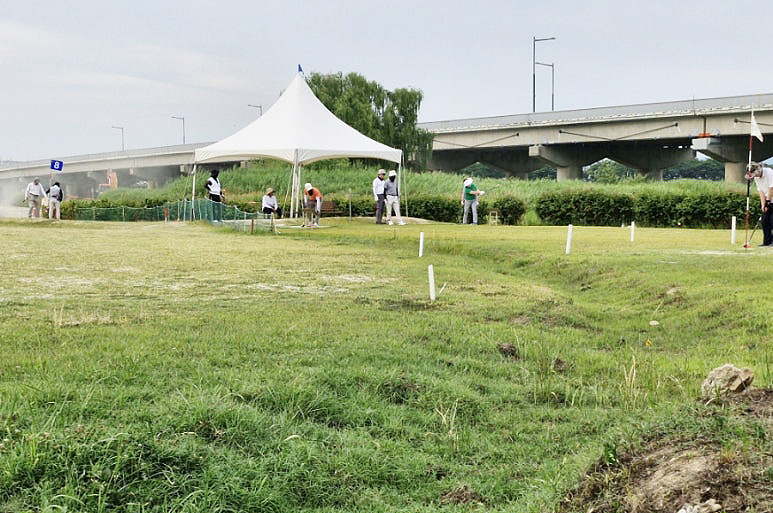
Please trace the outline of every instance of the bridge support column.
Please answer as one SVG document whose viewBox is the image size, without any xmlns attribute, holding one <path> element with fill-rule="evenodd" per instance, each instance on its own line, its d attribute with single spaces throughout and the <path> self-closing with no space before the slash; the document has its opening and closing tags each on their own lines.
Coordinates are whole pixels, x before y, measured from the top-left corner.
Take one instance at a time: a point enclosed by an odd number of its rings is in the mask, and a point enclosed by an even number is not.
<svg viewBox="0 0 773 513">
<path fill-rule="evenodd" d="M 529 156 L 534 157 L 548 164 L 556 167 L 557 171 L 557 181 L 574 180 L 582 179 L 582 167 L 597 161 L 604 157 L 605 152 L 605 148 L 582 145 L 550 146 L 540 145 L 529 146 Z"/>
<path fill-rule="evenodd" d="M 695 158 L 695 151 L 684 147 L 662 147 L 662 143 L 657 146 L 650 145 L 620 146 L 613 147 L 609 158 L 626 166 L 636 169 L 649 180 L 656 181 L 662 181 L 664 169 Z"/>
<path fill-rule="evenodd" d="M 724 182 L 740 182 L 744 181 L 745 170 L 747 163 L 745 162 L 724 162 Z"/>
<path fill-rule="evenodd" d="M 582 180 L 582 165 L 571 165 L 569 166 L 556 166 L 557 174 L 557 181 L 576 180 Z"/>
<path fill-rule="evenodd" d="M 704 154 L 715 160 L 724 163 L 725 171 L 724 180 L 727 182 L 742 182 L 748 158 L 748 137 L 729 139 L 712 137 L 710 138 L 697 138 L 692 140 L 691 148 Z M 763 144 L 763 150 L 759 150 L 753 145 L 754 151 L 753 158 L 762 160 L 767 157 L 768 153 Z"/>
</svg>

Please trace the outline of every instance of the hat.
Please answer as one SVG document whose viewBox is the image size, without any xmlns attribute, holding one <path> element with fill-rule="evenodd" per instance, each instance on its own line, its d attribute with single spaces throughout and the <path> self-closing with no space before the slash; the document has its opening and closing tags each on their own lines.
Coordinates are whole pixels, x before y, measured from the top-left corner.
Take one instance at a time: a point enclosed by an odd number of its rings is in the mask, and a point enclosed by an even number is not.
<svg viewBox="0 0 773 513">
<path fill-rule="evenodd" d="M 268 188 L 266 191 L 266 193 L 267 195 L 273 193 L 274 191 L 274 189 L 272 188 Z"/>
<path fill-rule="evenodd" d="M 306 191 L 310 191 L 312 188 L 312 184 L 310 183 L 305 183 L 304 187 Z"/>
<path fill-rule="evenodd" d="M 396 174 L 397 174 L 395 170 L 390 170 L 389 173 L 389 177 L 396 176 Z"/>
<path fill-rule="evenodd" d="M 385 174 L 386 173 L 385 169 L 379 169 L 377 173 L 379 175 Z"/>
<path fill-rule="evenodd" d="M 472 183 L 473 181 L 471 177 L 469 177 L 464 180 L 463 185 L 466 187 L 468 187 L 473 184 Z"/>
</svg>

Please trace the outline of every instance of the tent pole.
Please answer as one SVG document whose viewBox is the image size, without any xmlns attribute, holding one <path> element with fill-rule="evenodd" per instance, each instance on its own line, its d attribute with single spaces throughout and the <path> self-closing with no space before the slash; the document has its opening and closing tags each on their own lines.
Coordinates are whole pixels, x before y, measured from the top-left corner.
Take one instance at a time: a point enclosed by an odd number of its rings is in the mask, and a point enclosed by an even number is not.
<svg viewBox="0 0 773 513">
<path fill-rule="evenodd" d="M 298 165 L 298 196 L 297 194 L 299 204 L 298 209 L 299 212 L 303 212 L 304 204 L 304 195 L 303 197 L 304 192 L 302 182 L 302 165 L 300 162 Z"/>
<path fill-rule="evenodd" d="M 290 219 L 294 218 L 295 210 L 295 162 L 293 162 L 293 170 L 291 175 L 293 177 L 290 181 Z"/>
<path fill-rule="evenodd" d="M 409 218 L 408 209 L 408 198 L 407 191 L 405 187 L 405 178 L 402 172 L 402 162 L 398 162 L 398 184 L 400 184 L 402 179 L 401 191 L 400 193 L 404 200 L 405 206 L 405 216 Z"/>
<path fill-rule="evenodd" d="M 194 164 L 193 170 L 192 191 L 191 215 L 191 221 L 194 221 L 195 216 L 194 205 L 195 194 L 196 176 L 197 165 L 195 162 Z"/>
</svg>

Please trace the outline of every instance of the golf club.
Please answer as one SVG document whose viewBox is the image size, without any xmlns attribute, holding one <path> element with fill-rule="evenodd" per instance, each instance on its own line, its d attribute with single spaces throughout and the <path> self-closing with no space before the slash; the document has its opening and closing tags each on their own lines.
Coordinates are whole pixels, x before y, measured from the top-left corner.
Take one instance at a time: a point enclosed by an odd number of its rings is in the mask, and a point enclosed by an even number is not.
<svg viewBox="0 0 773 513">
<path fill-rule="evenodd" d="M 751 235 L 744 246 L 745 249 L 749 249 L 751 246 L 751 240 L 752 240 L 755 233 L 760 224 L 762 217 L 763 216 L 760 216 L 755 224 L 754 228 L 752 231 Z"/>
</svg>

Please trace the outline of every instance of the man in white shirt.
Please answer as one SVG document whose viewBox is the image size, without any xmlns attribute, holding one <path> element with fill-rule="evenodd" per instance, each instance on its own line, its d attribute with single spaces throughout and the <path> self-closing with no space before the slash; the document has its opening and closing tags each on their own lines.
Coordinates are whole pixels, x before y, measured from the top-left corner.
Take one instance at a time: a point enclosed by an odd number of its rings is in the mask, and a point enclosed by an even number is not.
<svg viewBox="0 0 773 513">
<path fill-rule="evenodd" d="M 754 179 L 756 187 L 758 191 L 761 203 L 762 220 L 763 242 L 760 246 L 773 246 L 773 169 L 756 162 L 751 162 L 744 177 L 748 180 Z"/>
<path fill-rule="evenodd" d="M 59 182 L 54 182 L 54 183 L 47 192 L 48 198 L 48 215 L 49 219 L 53 219 L 55 217 L 58 221 L 60 218 L 61 202 L 63 197 L 62 190 Z"/>
<path fill-rule="evenodd" d="M 265 214 L 274 214 L 276 218 L 281 218 L 281 209 L 278 205 L 274 192 L 275 192 L 273 188 L 268 188 L 265 194 L 262 199 L 262 212 Z"/>
<path fill-rule="evenodd" d="M 376 206 L 376 224 L 383 224 L 382 217 L 383 219 L 383 210 L 385 202 L 385 177 L 386 173 L 385 169 L 379 169 L 377 173 L 377 177 L 373 180 L 372 189 Z"/>
<path fill-rule="evenodd" d="M 32 218 L 33 217 L 39 218 L 41 210 L 41 201 L 46 195 L 45 190 L 37 177 L 32 182 L 28 184 L 25 193 L 25 200 L 28 200 L 29 208 L 28 217 Z"/>
<path fill-rule="evenodd" d="M 219 172 L 218 168 L 211 171 L 211 175 L 205 184 L 205 187 L 209 194 L 209 199 L 211 200 L 212 212 L 212 221 L 223 221 L 222 209 L 223 193 L 221 189 L 221 185 L 218 178 Z"/>
</svg>

